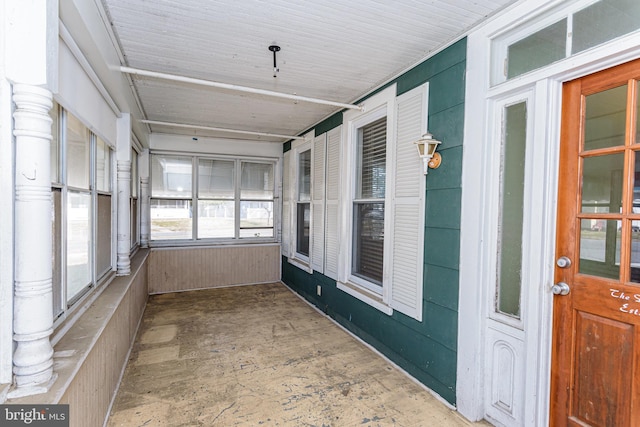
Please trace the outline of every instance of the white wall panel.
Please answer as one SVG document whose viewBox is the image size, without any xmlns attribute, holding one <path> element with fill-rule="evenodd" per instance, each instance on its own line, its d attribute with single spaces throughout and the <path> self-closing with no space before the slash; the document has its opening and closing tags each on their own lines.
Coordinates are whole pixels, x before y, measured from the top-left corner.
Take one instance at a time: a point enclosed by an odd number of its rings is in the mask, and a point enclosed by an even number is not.
<svg viewBox="0 0 640 427">
<path fill-rule="evenodd" d="M 111 145 L 116 146 L 116 116 L 111 108 L 74 56 L 70 49 L 64 42 L 60 40 L 59 51 L 59 93 L 54 97 L 62 106 L 71 112 L 95 133 Z"/>
</svg>

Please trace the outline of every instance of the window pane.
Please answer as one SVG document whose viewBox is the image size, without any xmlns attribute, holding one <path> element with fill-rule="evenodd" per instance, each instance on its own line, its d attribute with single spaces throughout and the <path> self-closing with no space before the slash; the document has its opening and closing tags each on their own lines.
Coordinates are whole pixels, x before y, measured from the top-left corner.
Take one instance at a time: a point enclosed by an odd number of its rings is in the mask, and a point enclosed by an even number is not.
<svg viewBox="0 0 640 427">
<path fill-rule="evenodd" d="M 384 247 L 384 203 L 354 203 L 354 229 L 353 262 L 352 273 L 374 283 L 378 285 L 382 285 Z"/>
<path fill-rule="evenodd" d="M 299 155 L 298 170 L 298 201 L 309 201 L 311 198 L 311 150 L 307 150 Z"/>
<path fill-rule="evenodd" d="M 297 219 L 296 246 L 296 250 L 298 253 L 308 257 L 309 255 L 310 227 L 310 203 L 297 203 Z"/>
<path fill-rule="evenodd" d="M 131 248 L 134 248 L 138 242 L 138 216 L 137 199 L 133 198 L 131 199 L 130 208 L 131 216 L 130 230 L 131 244 Z"/>
<path fill-rule="evenodd" d="M 385 195 L 386 165 L 386 117 L 384 117 L 358 129 L 358 158 L 357 185 L 356 198 L 361 199 L 384 199 Z"/>
<path fill-rule="evenodd" d="M 97 277 L 99 278 L 105 273 L 110 270 L 112 266 L 111 259 L 111 195 L 98 195 L 97 200 L 97 223 L 96 266 Z"/>
<path fill-rule="evenodd" d="M 242 162 L 241 195 L 241 199 L 258 199 L 269 200 L 273 199 L 274 187 L 274 183 L 273 164 L 267 163 L 256 163 Z"/>
<path fill-rule="evenodd" d="M 601 148 L 605 148 L 624 145 L 627 92 L 627 85 L 596 93 L 586 97 L 586 107 L 584 133 L 584 149 L 589 150 Z"/>
<path fill-rule="evenodd" d="M 580 242 L 580 257 L 579 272 L 585 274 L 614 279 L 618 280 L 620 271 L 620 238 L 621 234 L 617 227 L 618 221 L 610 220 L 595 220 L 581 219 Z"/>
<path fill-rule="evenodd" d="M 624 153 L 583 158 L 582 205 L 582 213 L 619 213 L 622 205 L 622 172 L 624 164 Z"/>
<path fill-rule="evenodd" d="M 572 53 L 577 53 L 617 37 L 631 32 L 640 28 L 640 2 L 637 0 L 602 0 L 580 11 L 576 12 L 573 16 L 573 38 Z"/>
<path fill-rule="evenodd" d="M 182 239 L 192 239 L 192 219 L 191 200 L 165 200 L 151 199 L 150 204 L 151 227 L 150 234 L 151 240 Z"/>
<path fill-rule="evenodd" d="M 98 191 L 107 192 L 111 192 L 111 151 L 108 145 L 101 139 L 97 137 L 96 140 L 96 187 Z"/>
<path fill-rule="evenodd" d="M 131 197 L 137 198 L 138 186 L 139 179 L 138 170 L 138 155 L 135 150 L 131 150 Z"/>
<path fill-rule="evenodd" d="M 253 227 L 258 228 L 273 227 L 273 202 L 242 201 L 240 204 L 240 228 L 251 228 Z"/>
<path fill-rule="evenodd" d="M 504 124 L 501 185 L 502 185 L 499 248 L 498 311 L 504 313 L 520 317 L 520 298 L 522 282 L 522 261 L 524 194 L 524 178 L 526 150 L 526 137 L 527 107 L 526 102 L 505 107 L 505 120 Z"/>
<path fill-rule="evenodd" d="M 53 205 L 52 220 L 52 269 L 53 275 L 52 279 L 53 285 L 53 313 L 55 319 L 63 312 L 62 289 L 62 208 L 61 189 L 53 189 L 52 192 Z"/>
<path fill-rule="evenodd" d="M 507 58 L 507 78 L 512 78 L 552 63 L 558 60 L 563 59 L 566 55 L 566 44 L 567 20 L 564 19 L 514 43 L 508 47 Z"/>
<path fill-rule="evenodd" d="M 198 193 L 198 197 L 220 199 L 233 199 L 235 196 L 234 182 L 235 170 L 235 161 L 229 161 L 201 159 L 199 161 L 199 180 L 198 184 L 199 188 Z"/>
<path fill-rule="evenodd" d="M 67 255 L 66 259 L 67 269 L 67 302 L 71 301 L 74 297 L 81 293 L 82 290 L 90 284 L 91 280 L 91 274 L 89 262 L 90 258 L 90 228 L 90 212 L 91 198 L 88 193 L 80 193 L 68 191 L 67 216 Z"/>
<path fill-rule="evenodd" d="M 51 183 L 60 183 L 60 149 L 59 126 L 59 108 L 58 104 L 54 102 L 53 107 L 50 111 L 50 116 L 52 119 L 52 139 L 50 147 L 51 157 Z"/>
<path fill-rule="evenodd" d="M 198 238 L 235 238 L 235 202 L 223 200 L 212 201 L 208 200 L 198 200 Z"/>
<path fill-rule="evenodd" d="M 189 157 L 185 157 L 158 155 L 151 155 L 151 164 L 152 197 L 173 198 L 192 198 L 192 159 Z"/>
<path fill-rule="evenodd" d="M 89 189 L 90 142 L 90 134 L 88 129 L 76 118 L 72 114 L 66 113 L 66 132 L 65 136 L 67 155 L 67 184 L 72 187 L 85 189 Z"/>
</svg>

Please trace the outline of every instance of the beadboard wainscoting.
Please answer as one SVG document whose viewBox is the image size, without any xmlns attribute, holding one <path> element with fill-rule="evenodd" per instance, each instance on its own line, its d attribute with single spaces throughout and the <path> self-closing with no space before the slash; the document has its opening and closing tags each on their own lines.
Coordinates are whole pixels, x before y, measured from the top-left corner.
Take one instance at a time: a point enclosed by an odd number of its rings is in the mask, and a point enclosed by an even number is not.
<svg viewBox="0 0 640 427">
<path fill-rule="evenodd" d="M 154 294 L 239 285 L 276 282 L 280 280 L 280 244 L 255 244 L 253 245 L 234 246 L 171 248 L 154 248 L 151 252 L 149 264 L 149 293 Z"/>
</svg>

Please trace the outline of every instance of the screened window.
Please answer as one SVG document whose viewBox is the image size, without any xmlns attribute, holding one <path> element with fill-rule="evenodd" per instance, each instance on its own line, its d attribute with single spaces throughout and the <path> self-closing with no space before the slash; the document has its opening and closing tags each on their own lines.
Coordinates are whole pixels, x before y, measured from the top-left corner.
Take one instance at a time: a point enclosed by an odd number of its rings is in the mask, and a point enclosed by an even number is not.
<svg viewBox="0 0 640 427">
<path fill-rule="evenodd" d="M 386 141 L 387 119 L 384 117 L 357 129 L 357 154 L 356 193 L 353 202 L 353 240 L 352 273 L 357 276 L 377 285 L 382 286 L 384 248 L 384 223 L 385 201 L 386 165 Z"/>
<path fill-rule="evenodd" d="M 151 240 L 157 241 L 168 240 L 183 240 L 222 239 L 228 240 L 273 238 L 274 220 L 273 214 L 274 198 L 274 161 L 263 162 L 234 159 L 222 159 L 193 156 L 151 154 Z"/>
</svg>

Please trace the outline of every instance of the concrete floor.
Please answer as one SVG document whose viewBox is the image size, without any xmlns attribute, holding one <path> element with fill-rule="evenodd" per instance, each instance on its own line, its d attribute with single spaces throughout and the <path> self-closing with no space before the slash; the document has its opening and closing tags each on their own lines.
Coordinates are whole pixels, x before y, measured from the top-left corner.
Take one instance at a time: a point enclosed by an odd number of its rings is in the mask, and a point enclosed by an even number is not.
<svg viewBox="0 0 640 427">
<path fill-rule="evenodd" d="M 470 426 L 468 422 L 367 347 L 301 300 L 281 283 L 197 291 L 151 296 L 108 422 L 107 426 L 357 426 Z"/>
</svg>

